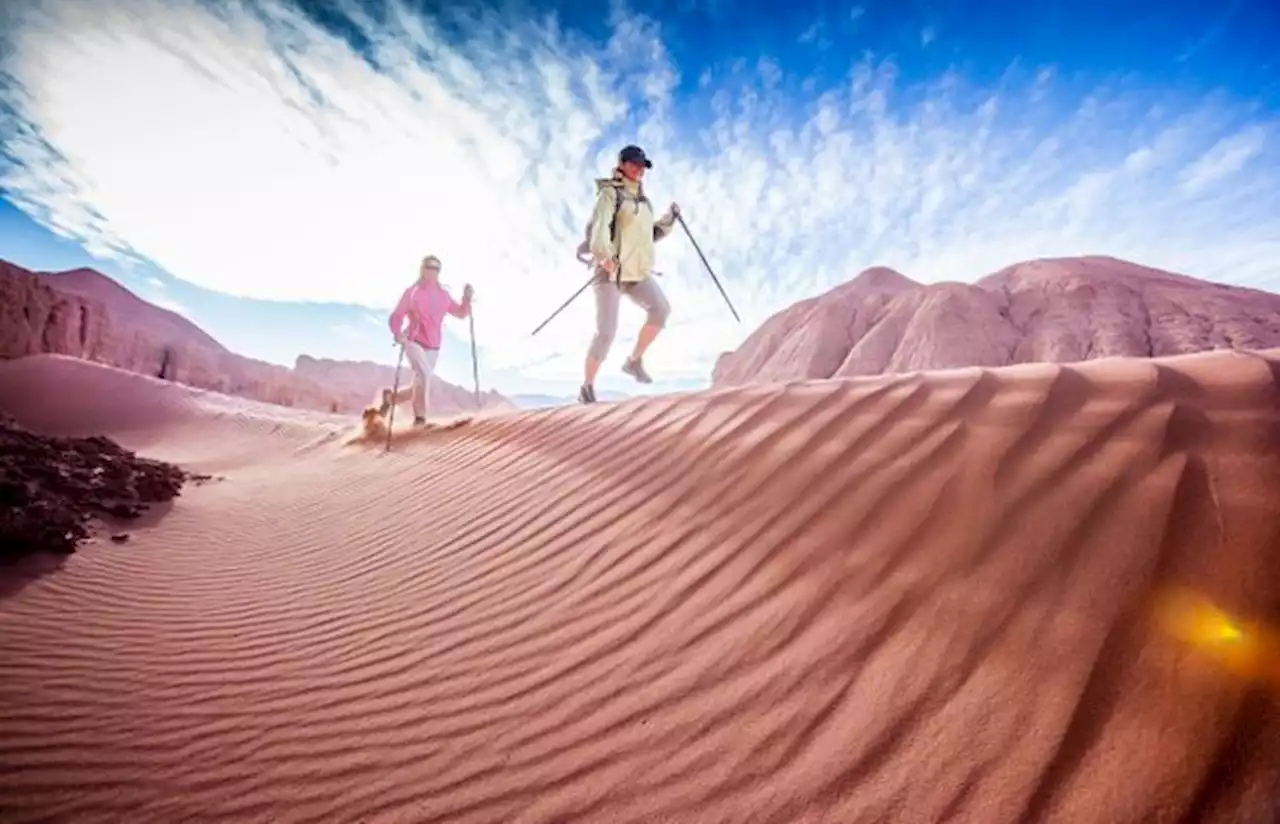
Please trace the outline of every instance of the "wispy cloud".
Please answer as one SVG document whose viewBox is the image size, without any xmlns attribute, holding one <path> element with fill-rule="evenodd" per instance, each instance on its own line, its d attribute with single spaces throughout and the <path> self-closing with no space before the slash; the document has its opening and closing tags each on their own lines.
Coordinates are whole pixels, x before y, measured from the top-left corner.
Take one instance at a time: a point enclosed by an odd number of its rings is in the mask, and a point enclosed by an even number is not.
<svg viewBox="0 0 1280 824">
<path fill-rule="evenodd" d="M 1230 0 L 1220 17 L 1210 26 L 1193 42 L 1188 45 L 1175 59 L 1179 63 L 1188 61 L 1222 35 L 1241 5 L 1241 0 Z"/>
<path fill-rule="evenodd" d="M 1225 98 L 1184 98 L 1118 82 L 1082 92 L 1043 67 L 1010 70 L 992 87 L 976 87 L 957 71 L 907 86 L 892 62 L 863 55 L 840 78 L 798 76 L 784 62 L 751 58 L 737 69 L 674 63 L 662 24 L 614 4 L 606 39 L 591 39 L 552 16 L 521 21 L 485 11 L 431 21 L 395 3 L 374 17 L 351 5 L 342 37 L 288 5 L 250 0 L 219 5 L 187 0 L 99 3 L 47 0 L 15 20 L 5 104 L 13 113 L 3 133 L 9 162 L 1 182 L 33 215 L 99 249 L 146 256 L 180 278 L 232 294 L 389 306 L 428 250 L 442 256 L 450 286 L 476 285 L 489 362 L 496 368 L 523 364 L 540 377 L 574 376 L 594 321 L 587 297 L 533 339 L 527 334 L 579 286 L 586 273 L 571 258 L 592 202 L 591 178 L 606 173 L 620 144 L 639 141 L 656 160 L 647 187 L 659 208 L 677 199 L 745 321 L 736 327 L 686 239 L 677 236 L 660 244 L 658 266 L 679 322 L 652 352 L 652 370 L 672 376 L 706 375 L 714 358 L 774 311 L 880 263 L 922 280 L 972 279 L 1016 260 L 1045 255 L 1107 253 L 1230 282 L 1280 289 L 1280 216 L 1273 207 L 1280 176 L 1277 124 Z"/>
<path fill-rule="evenodd" d="M 1219 140 L 1207 151 L 1183 170 L 1181 176 L 1182 185 L 1187 192 L 1193 195 L 1201 193 L 1218 183 L 1234 176 L 1262 151 L 1267 137 L 1266 130 L 1260 127 L 1252 127 Z"/>
<path fill-rule="evenodd" d="M 340 323 L 329 326 L 328 333 L 344 340 L 355 342 L 364 340 L 368 338 L 369 334 L 367 329 L 362 329 L 353 324 L 347 323 Z"/>
<path fill-rule="evenodd" d="M 179 302 L 163 296 L 153 296 L 148 298 L 148 302 L 163 309 L 165 309 L 188 318 L 194 320 L 191 311 L 186 305 Z"/>
</svg>

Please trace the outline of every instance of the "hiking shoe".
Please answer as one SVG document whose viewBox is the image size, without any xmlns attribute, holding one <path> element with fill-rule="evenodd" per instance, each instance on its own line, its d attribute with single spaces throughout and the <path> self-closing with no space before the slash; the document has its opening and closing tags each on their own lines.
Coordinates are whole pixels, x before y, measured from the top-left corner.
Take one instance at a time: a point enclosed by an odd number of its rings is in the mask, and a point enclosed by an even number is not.
<svg viewBox="0 0 1280 824">
<path fill-rule="evenodd" d="M 652 383 L 652 379 L 645 369 L 641 360 L 628 358 L 624 363 L 622 367 L 623 372 L 635 378 L 638 382 L 646 384 Z"/>
<path fill-rule="evenodd" d="M 422 417 L 415 417 L 411 427 L 416 428 L 420 428 L 425 427 L 426 423 L 426 419 Z"/>
<path fill-rule="evenodd" d="M 585 404 L 591 404 L 596 402 L 596 399 L 593 387 L 585 384 L 580 388 L 580 392 L 578 398 L 579 402 Z"/>
</svg>

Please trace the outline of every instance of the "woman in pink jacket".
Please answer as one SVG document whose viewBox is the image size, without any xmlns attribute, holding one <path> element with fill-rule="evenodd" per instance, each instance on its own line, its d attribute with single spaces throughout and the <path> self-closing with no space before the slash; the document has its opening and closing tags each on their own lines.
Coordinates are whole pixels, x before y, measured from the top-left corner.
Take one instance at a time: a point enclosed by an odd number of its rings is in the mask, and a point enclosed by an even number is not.
<svg viewBox="0 0 1280 824">
<path fill-rule="evenodd" d="M 470 315 L 473 290 L 470 284 L 465 285 L 461 304 L 439 283 L 440 259 L 429 254 L 422 262 L 418 281 L 403 293 L 389 320 L 390 329 L 397 343 L 403 346 L 414 375 L 413 385 L 398 390 L 384 389 L 379 413 L 385 416 L 393 405 L 398 405 L 412 398 L 415 426 L 424 426 L 428 406 L 429 386 L 439 355 L 444 317 L 448 314 L 465 319 Z"/>
</svg>

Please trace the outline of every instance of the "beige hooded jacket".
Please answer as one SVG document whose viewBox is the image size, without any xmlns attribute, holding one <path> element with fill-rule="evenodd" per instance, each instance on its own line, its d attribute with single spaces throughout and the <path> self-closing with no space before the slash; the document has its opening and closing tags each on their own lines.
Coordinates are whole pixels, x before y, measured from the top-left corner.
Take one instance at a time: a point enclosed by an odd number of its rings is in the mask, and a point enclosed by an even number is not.
<svg viewBox="0 0 1280 824">
<path fill-rule="evenodd" d="M 675 219 L 670 213 L 655 221 L 652 205 L 644 196 L 640 182 L 630 180 L 617 173 L 612 178 L 596 179 L 597 198 L 588 233 L 589 250 L 598 265 L 607 259 L 614 258 L 620 261 L 619 270 L 615 270 L 614 277 L 625 283 L 639 282 L 651 276 L 654 260 L 654 243 L 670 233 Z M 618 210 L 614 240 L 610 243 L 610 228 L 619 188 L 623 194 Z"/>
</svg>

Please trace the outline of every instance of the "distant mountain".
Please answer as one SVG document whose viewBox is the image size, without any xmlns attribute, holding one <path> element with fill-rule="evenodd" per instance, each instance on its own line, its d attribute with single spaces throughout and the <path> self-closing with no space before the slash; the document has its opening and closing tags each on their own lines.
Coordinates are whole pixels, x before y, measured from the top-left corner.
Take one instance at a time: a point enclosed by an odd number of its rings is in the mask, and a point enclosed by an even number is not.
<svg viewBox="0 0 1280 824">
<path fill-rule="evenodd" d="M 579 403 L 576 396 L 559 396 L 531 393 L 513 395 L 508 398 L 512 403 L 521 408 L 528 409 L 551 408 Z M 619 392 L 604 390 L 597 390 L 597 400 L 603 402 L 617 402 L 630 399 L 632 396 Z"/>
<path fill-rule="evenodd" d="M 538 394 L 514 394 L 509 398 L 516 406 L 526 409 L 535 409 L 556 407 L 576 402 L 576 398 L 562 397 Z"/>
<path fill-rule="evenodd" d="M 93 269 L 80 268 L 75 270 L 53 273 L 39 273 L 47 283 L 59 292 L 89 301 L 95 301 L 105 308 L 116 322 L 127 325 L 147 328 L 150 334 L 162 339 L 187 346 L 196 345 L 224 352 L 230 351 L 187 318 L 170 310 L 155 305 L 141 298 L 113 279 Z"/>
<path fill-rule="evenodd" d="M 1257 290 L 1211 283 L 1109 257 L 1039 259 L 1016 264 L 970 284 L 949 282 L 924 285 L 884 266 L 871 269 L 825 294 L 798 303 L 770 317 L 735 350 L 719 357 L 713 373 L 713 386 L 813 378 L 828 378 L 974 366 L 998 366 L 1028 362 L 1071 362 L 1118 356 L 1155 357 L 1219 349 L 1263 349 L 1280 346 L 1280 296 Z"/>
<path fill-rule="evenodd" d="M 346 361 L 314 358 L 307 355 L 297 357 L 294 369 L 296 374 L 315 381 L 340 398 L 345 409 L 361 409 L 383 388 L 393 386 L 396 368 L 367 361 Z M 433 375 L 431 382 L 430 402 L 432 410 L 449 412 L 477 409 L 473 390 L 453 385 Z M 514 407 L 511 402 L 495 391 L 481 391 L 480 408 Z M 400 386 L 408 386 L 413 376 L 407 367 L 401 368 Z"/>
<path fill-rule="evenodd" d="M 234 354 L 187 318 L 145 301 L 109 277 L 89 268 L 56 273 L 35 273 L 6 261 L 0 261 L 0 359 L 47 353 L 70 355 L 196 387 L 281 405 L 330 412 L 355 413 L 370 402 L 381 385 L 390 383 L 395 369 L 361 362 L 326 361 L 300 356 L 295 370 Z M 476 409 L 474 395 L 468 390 L 437 380 L 432 386 L 433 411 L 448 413 Z M 498 393 L 488 392 L 480 397 L 483 406 L 508 404 Z M 402 381 L 410 381 L 408 369 L 403 370 Z"/>
</svg>

